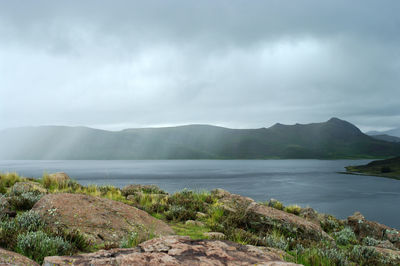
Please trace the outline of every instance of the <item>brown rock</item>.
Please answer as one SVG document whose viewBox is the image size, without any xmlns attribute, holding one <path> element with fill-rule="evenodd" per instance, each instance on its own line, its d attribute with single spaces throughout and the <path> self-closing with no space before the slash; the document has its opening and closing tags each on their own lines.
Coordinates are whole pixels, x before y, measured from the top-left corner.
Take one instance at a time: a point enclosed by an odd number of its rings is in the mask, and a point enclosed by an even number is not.
<svg viewBox="0 0 400 266">
<path fill-rule="evenodd" d="M 78 230 L 88 236 L 90 240 L 97 244 L 102 244 L 107 243 L 111 245 L 118 245 L 123 238 L 128 236 L 132 231 L 137 232 L 142 237 L 151 233 L 157 235 L 166 235 L 174 233 L 172 229 L 163 222 L 136 208 L 123 203 L 102 198 L 78 194 L 60 193 L 62 194 L 50 194 L 45 196 L 38 202 L 34 205 L 33 210 L 38 211 L 51 228 L 55 229 L 60 228 L 68 230 Z"/>
<path fill-rule="evenodd" d="M 187 225 L 191 225 L 196 226 L 203 227 L 206 225 L 202 222 L 193 220 L 188 220 L 184 223 Z"/>
<path fill-rule="evenodd" d="M 0 265 L 12 265 L 23 266 L 27 265 L 32 266 L 38 266 L 40 265 L 33 261 L 28 258 L 17 253 L 13 252 L 0 248 Z"/>
<path fill-rule="evenodd" d="M 236 211 L 240 208 L 245 208 L 247 215 L 252 216 L 252 219 L 259 220 L 259 227 L 254 229 L 265 232 L 272 228 L 278 227 L 295 234 L 300 238 L 318 241 L 323 239 L 332 240 L 332 239 L 328 234 L 323 231 L 319 225 L 311 222 L 301 217 L 270 207 L 255 202 L 250 198 L 232 194 L 224 190 L 219 189 L 212 191 L 213 195 L 220 199 L 218 200 L 223 203 L 226 211 Z"/>
<path fill-rule="evenodd" d="M 130 249 L 116 249 L 105 251 L 104 250 L 93 253 L 74 256 L 52 257 L 46 257 L 43 264 L 47 266 L 54 265 L 149 265 L 191 265 L 189 266 L 204 265 L 295 265 L 299 264 L 288 263 L 282 260 L 278 254 L 251 246 L 245 246 L 228 241 L 210 240 L 192 240 L 188 237 L 172 236 L 168 236 L 147 241 L 139 245 L 139 247 Z"/>
<path fill-rule="evenodd" d="M 51 174 L 47 177 L 49 178 L 53 181 L 57 182 L 58 183 L 66 183 L 71 180 L 69 176 L 66 173 L 62 172 L 59 172 Z"/>
<path fill-rule="evenodd" d="M 320 222 L 318 218 L 318 213 L 313 209 L 309 207 L 307 208 L 302 208 L 300 212 L 299 216 L 304 218 L 309 221 L 317 225 L 320 225 Z"/>
<path fill-rule="evenodd" d="M 352 216 L 348 217 L 347 223 L 353 230 L 358 238 L 361 239 L 368 236 L 374 238 L 378 240 L 389 240 L 396 248 L 400 248 L 400 232 L 397 230 L 381 224 L 376 222 L 366 220 L 364 216 L 361 213 L 357 212 Z"/>
<path fill-rule="evenodd" d="M 47 193 L 47 189 L 46 189 L 40 184 L 36 182 L 28 181 L 24 181 L 26 182 L 18 182 L 14 184 L 10 191 L 10 195 L 19 195 L 26 192 L 36 192 L 41 194 L 45 194 Z"/>
<path fill-rule="evenodd" d="M 206 232 L 202 234 L 209 239 L 226 239 L 226 238 L 225 234 L 224 234 L 220 232 Z"/>
<path fill-rule="evenodd" d="M 389 249 L 377 247 L 374 247 L 376 251 L 377 251 L 384 257 L 388 259 L 388 261 L 392 262 L 397 264 L 390 264 L 393 265 L 400 265 L 400 251 L 396 250 Z"/>
</svg>

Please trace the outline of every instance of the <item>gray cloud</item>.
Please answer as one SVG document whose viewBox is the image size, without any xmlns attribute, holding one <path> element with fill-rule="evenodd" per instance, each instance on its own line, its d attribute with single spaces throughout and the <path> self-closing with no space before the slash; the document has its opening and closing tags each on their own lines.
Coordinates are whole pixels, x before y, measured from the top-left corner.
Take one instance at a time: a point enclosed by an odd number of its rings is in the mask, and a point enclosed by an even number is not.
<svg viewBox="0 0 400 266">
<path fill-rule="evenodd" d="M 304 1 L 296 6 L 290 1 L 274 1 L 16 1 L 0 2 L 0 112 L 1 128 L 16 126 L 49 124 L 84 125 L 113 129 L 148 126 L 195 123 L 206 123 L 237 127 L 259 127 L 268 126 L 276 122 L 287 123 L 322 121 L 334 116 L 346 119 L 365 129 L 399 127 L 400 82 L 400 18 L 396 12 L 400 6 L 399 1 L 331 1 Z"/>
</svg>

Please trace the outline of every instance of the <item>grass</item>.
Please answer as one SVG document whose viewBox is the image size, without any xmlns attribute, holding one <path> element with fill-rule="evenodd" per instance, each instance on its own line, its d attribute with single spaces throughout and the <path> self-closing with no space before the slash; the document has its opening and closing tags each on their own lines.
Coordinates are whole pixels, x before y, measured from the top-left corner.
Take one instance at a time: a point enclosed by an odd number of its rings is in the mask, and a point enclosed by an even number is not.
<svg viewBox="0 0 400 266">
<path fill-rule="evenodd" d="M 185 236 L 189 236 L 191 239 L 196 240 L 201 239 L 205 239 L 204 233 L 209 232 L 210 232 L 210 228 L 202 226 L 190 225 L 189 225 L 182 223 L 173 223 L 175 224 L 170 224 L 170 225 L 174 230 L 177 235 Z"/>
</svg>

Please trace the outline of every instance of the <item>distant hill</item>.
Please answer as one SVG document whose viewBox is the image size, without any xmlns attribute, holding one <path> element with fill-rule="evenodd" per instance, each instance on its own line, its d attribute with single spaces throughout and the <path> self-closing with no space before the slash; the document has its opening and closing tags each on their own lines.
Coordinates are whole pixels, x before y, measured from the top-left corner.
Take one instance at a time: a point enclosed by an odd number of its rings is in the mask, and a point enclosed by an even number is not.
<svg viewBox="0 0 400 266">
<path fill-rule="evenodd" d="M 387 135 L 391 136 L 400 137 L 400 128 L 397 128 L 393 129 L 385 131 L 370 131 L 365 134 L 373 136 L 378 135 Z"/>
<path fill-rule="evenodd" d="M 372 135 L 370 136 L 376 139 L 382 140 L 390 142 L 400 142 L 400 138 L 398 137 L 388 135 L 385 134 L 381 135 Z"/>
<path fill-rule="evenodd" d="M 396 179 L 400 179 L 400 157 L 396 157 L 390 159 L 373 161 L 369 163 L 366 165 L 354 166 L 350 166 L 346 167 L 347 172 L 351 173 L 355 173 L 367 175 L 373 175 L 392 178 Z"/>
<path fill-rule="evenodd" d="M 191 125 L 174 127 L 156 128 L 128 129 L 116 132 L 80 127 L 47 126 L 39 127 L 27 127 L 0 131 L 0 159 L 257 159 L 280 158 L 312 158 L 325 159 L 348 158 L 382 158 L 400 155 L 400 144 L 378 140 L 364 134 L 355 126 L 348 122 L 333 117 L 327 122 L 319 123 L 288 125 L 276 124 L 270 128 L 248 129 L 232 129 L 207 125 Z"/>
</svg>

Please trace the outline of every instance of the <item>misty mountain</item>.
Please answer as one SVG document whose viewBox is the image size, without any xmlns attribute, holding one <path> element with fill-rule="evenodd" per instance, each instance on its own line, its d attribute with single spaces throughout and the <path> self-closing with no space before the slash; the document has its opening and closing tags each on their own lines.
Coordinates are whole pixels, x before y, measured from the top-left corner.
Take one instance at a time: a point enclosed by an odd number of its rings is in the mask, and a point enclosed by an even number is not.
<svg viewBox="0 0 400 266">
<path fill-rule="evenodd" d="M 400 138 L 398 137 L 388 135 L 384 134 L 382 135 L 369 135 L 372 137 L 376 139 L 382 140 L 390 142 L 400 142 Z"/>
<path fill-rule="evenodd" d="M 372 136 L 381 135 L 387 135 L 391 136 L 400 137 L 400 128 L 397 128 L 393 129 L 385 131 L 370 131 L 365 134 Z"/>
<path fill-rule="evenodd" d="M 248 129 L 232 129 L 207 125 L 191 125 L 174 127 L 156 128 L 128 129 L 116 132 L 80 127 L 49 126 L 8 129 L 0 132 L 0 159 L 255 159 L 278 158 L 373 158 L 395 156 L 400 154 L 400 144 L 375 139 L 363 133 L 355 126 L 348 122 L 333 117 L 327 122 L 319 123 L 288 125 L 276 124 L 270 128 Z"/>
</svg>

